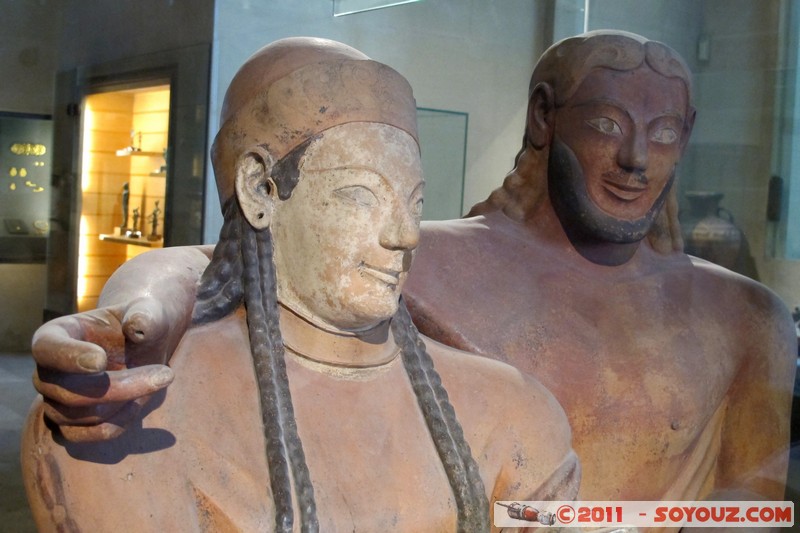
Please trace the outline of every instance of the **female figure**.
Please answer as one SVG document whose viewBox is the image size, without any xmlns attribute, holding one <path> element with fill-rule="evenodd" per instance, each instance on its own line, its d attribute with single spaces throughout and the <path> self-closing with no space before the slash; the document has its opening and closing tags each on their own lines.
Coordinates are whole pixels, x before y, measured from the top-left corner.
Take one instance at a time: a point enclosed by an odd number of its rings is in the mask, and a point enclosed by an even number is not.
<svg viewBox="0 0 800 533">
<path fill-rule="evenodd" d="M 212 156 L 225 219 L 219 242 L 198 289 L 193 321 L 170 361 L 176 380 L 147 406 L 153 411 L 117 439 L 93 443 L 66 442 L 46 427 L 40 403 L 32 412 L 23 443 L 23 465 L 29 497 L 39 528 L 59 526 L 109 531 L 136 516 L 137 530 L 414 531 L 487 531 L 490 527 L 490 500 L 570 500 L 577 490 L 578 468 L 563 410 L 539 383 L 498 362 L 470 356 L 420 337 L 399 297 L 418 241 L 423 186 L 416 133 L 415 106 L 408 83 L 396 72 L 339 43 L 314 39 L 287 39 L 263 48 L 240 69 L 227 93 Z"/>
</svg>

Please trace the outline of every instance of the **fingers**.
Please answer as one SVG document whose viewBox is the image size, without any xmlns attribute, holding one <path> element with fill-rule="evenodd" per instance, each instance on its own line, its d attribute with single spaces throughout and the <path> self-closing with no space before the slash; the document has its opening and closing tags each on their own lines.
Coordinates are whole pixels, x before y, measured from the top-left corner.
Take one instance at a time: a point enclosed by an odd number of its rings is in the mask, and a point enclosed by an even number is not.
<svg viewBox="0 0 800 533">
<path fill-rule="evenodd" d="M 125 427 L 109 423 L 105 423 L 95 426 L 61 426 L 60 430 L 65 439 L 72 442 L 92 442 L 108 440 L 115 438 L 124 432 Z"/>
<path fill-rule="evenodd" d="M 78 320 L 73 317 L 65 317 L 47 323 L 39 328 L 34 336 L 32 346 L 32 353 L 37 364 L 49 369 L 76 373 L 93 373 L 105 371 L 107 364 L 107 358 L 105 350 L 96 344 L 82 340 L 83 336 L 82 328 Z"/>
<path fill-rule="evenodd" d="M 109 420 L 121 409 L 125 406 L 127 402 L 118 402 L 89 406 L 70 406 L 47 400 L 43 402 L 43 410 L 45 417 L 60 426 L 69 425 L 83 426 L 88 425 L 99 425 Z"/>
<path fill-rule="evenodd" d="M 71 407 L 82 407 L 119 402 L 126 402 L 149 395 L 169 385 L 175 377 L 172 369 L 163 365 L 148 365 L 126 370 L 104 372 L 95 374 L 66 374 L 37 367 L 33 379 L 35 389 L 47 399 Z"/>
<path fill-rule="evenodd" d="M 147 398 L 140 398 L 134 401 L 125 403 L 121 407 L 111 418 L 104 422 L 96 425 L 61 425 L 60 430 L 65 439 L 74 442 L 91 442 L 107 440 L 115 438 L 125 431 L 132 421 L 137 418 Z"/>
</svg>

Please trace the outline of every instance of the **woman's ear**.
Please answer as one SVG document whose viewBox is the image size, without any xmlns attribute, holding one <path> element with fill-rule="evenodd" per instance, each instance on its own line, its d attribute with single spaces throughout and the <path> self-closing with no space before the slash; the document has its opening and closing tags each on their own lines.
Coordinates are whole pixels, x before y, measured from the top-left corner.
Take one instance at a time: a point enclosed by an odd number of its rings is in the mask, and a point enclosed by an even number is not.
<svg viewBox="0 0 800 533">
<path fill-rule="evenodd" d="M 235 189 L 238 200 L 243 213 L 250 225 L 259 230 L 269 227 L 277 194 L 275 183 L 270 177 L 274 161 L 268 152 L 260 148 L 256 148 L 241 154 L 237 160 L 235 171 Z"/>
<path fill-rule="evenodd" d="M 554 129 L 555 100 L 554 93 L 552 86 L 544 82 L 540 82 L 535 87 L 529 100 L 527 123 L 527 136 L 530 143 L 533 147 L 540 150 L 550 145 L 551 140 Z"/>
</svg>

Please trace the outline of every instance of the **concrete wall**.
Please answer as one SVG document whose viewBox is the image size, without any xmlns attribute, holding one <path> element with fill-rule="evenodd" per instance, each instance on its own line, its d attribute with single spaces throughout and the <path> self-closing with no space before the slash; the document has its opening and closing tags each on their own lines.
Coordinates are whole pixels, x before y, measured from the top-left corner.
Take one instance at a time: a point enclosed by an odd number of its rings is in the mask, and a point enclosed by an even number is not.
<svg viewBox="0 0 800 533">
<path fill-rule="evenodd" d="M 3 29 L 0 33 L 0 70 L 3 74 L 4 81 L 0 85 L 0 111 L 41 114 L 52 115 L 53 87 L 53 79 L 57 61 L 57 48 L 58 30 L 60 23 L 60 0 L 41 0 L 37 2 L 31 2 L 19 0 L 0 0 L 0 12 L 2 12 Z"/>
<path fill-rule="evenodd" d="M 331 0 L 275 0 L 267 4 L 250 0 L 218 0 L 216 6 L 210 132 L 216 132 L 220 103 L 229 82 L 240 65 L 257 49 L 279 38 L 301 35 L 329 38 L 343 42 L 396 69 L 410 81 L 419 107 L 465 112 L 469 114 L 464 205 L 466 209 L 486 197 L 512 167 L 514 156 L 521 146 L 527 102 L 527 85 L 535 61 L 544 49 L 547 1 L 505 0 L 498 2 L 479 0 L 447 0 L 427 1 L 334 18 Z M 207 201 L 205 241 L 215 243 L 221 223 L 218 203 Z M 213 178 L 207 181 L 207 199 L 217 197 Z"/>
<path fill-rule="evenodd" d="M 82 65 L 93 64 L 139 56 L 155 52 L 177 49 L 199 44 L 209 43 L 212 37 L 214 0 L 117 0 L 110 2 L 103 0 L 61 0 L 62 17 L 59 39 L 58 66 L 60 70 Z"/>
</svg>

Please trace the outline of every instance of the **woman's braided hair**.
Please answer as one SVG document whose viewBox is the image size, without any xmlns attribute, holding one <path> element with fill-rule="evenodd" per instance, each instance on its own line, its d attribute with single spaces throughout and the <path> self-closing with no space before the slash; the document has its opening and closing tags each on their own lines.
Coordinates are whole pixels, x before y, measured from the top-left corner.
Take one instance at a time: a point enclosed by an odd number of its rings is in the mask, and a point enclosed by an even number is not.
<svg viewBox="0 0 800 533">
<path fill-rule="evenodd" d="M 292 481 L 303 532 L 319 531 L 312 483 L 295 421 L 284 358 L 284 348 L 280 330 L 271 233 L 269 229 L 257 230 L 247 223 L 236 198 L 232 197 L 224 206 L 224 223 L 211 262 L 202 277 L 193 314 L 193 323 L 200 324 L 220 319 L 245 303 L 250 343 L 259 390 L 270 482 L 276 510 L 276 532 L 291 531 L 293 526 Z M 392 321 L 392 331 L 419 405 L 445 470 L 456 501 L 459 532 L 489 531 L 488 502 L 478 468 L 441 380 L 402 300 L 399 309 Z M 297 182 L 286 178 L 285 172 L 296 174 L 296 164 L 300 158 L 295 150 L 283 158 L 295 164 L 275 164 L 284 176 L 273 176 L 282 199 L 292 194 L 285 189 Z M 306 150 L 307 143 L 298 149 Z"/>
</svg>

